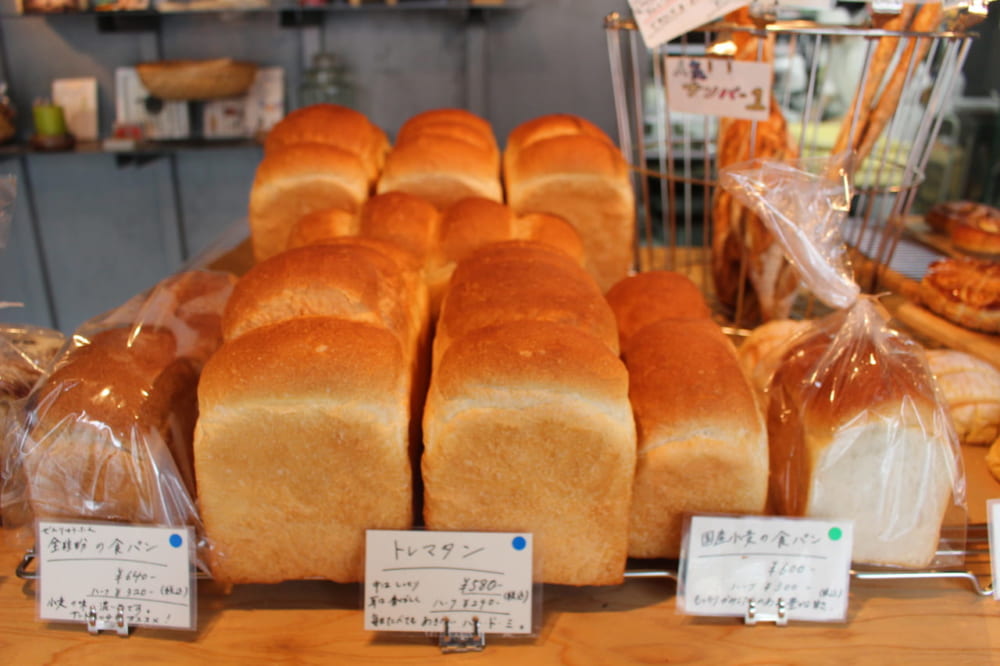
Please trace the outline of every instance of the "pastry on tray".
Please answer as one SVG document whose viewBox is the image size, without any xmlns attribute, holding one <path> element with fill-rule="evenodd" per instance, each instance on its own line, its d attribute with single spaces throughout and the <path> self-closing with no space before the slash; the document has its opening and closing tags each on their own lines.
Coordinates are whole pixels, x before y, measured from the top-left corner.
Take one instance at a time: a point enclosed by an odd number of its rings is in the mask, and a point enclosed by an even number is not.
<svg viewBox="0 0 1000 666">
<path fill-rule="evenodd" d="M 919 296 L 924 306 L 950 321 L 967 328 L 987 333 L 1000 333 L 1000 263 L 970 258 L 949 258 L 932 262 L 920 284 Z"/>
</svg>

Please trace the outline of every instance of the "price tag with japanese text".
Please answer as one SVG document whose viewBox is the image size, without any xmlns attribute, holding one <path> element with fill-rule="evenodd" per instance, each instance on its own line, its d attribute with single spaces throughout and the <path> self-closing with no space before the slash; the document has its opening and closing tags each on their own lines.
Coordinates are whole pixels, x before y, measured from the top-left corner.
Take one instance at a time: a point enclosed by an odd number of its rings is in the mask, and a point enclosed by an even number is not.
<svg viewBox="0 0 1000 666">
<path fill-rule="evenodd" d="M 752 601 L 759 613 L 773 615 L 783 606 L 788 620 L 827 621 L 842 621 L 846 619 L 849 591 L 852 539 L 852 522 L 746 516 L 696 516 L 691 518 L 687 534 L 677 598 L 678 609 L 685 614 L 715 616 L 745 616 Z"/>
<path fill-rule="evenodd" d="M 649 49 L 655 49 L 671 40 L 719 18 L 732 11 L 750 4 L 750 0 L 629 0 L 630 9 L 644 42 Z"/>
<path fill-rule="evenodd" d="M 37 525 L 37 550 L 39 579 L 38 607 L 40 620 L 60 622 L 86 622 L 92 612 L 100 623 L 111 623 L 120 612 L 128 626 L 151 626 L 159 628 L 196 629 L 196 584 L 193 566 L 194 534 L 190 527 L 171 528 L 99 523 L 39 521 Z"/>
<path fill-rule="evenodd" d="M 769 117 L 773 74 L 770 64 L 709 57 L 669 56 L 664 58 L 667 77 L 667 107 L 672 111 L 764 121 Z"/>
<path fill-rule="evenodd" d="M 987 501 L 987 521 L 991 568 L 993 584 L 993 599 L 1000 601 L 1000 499 L 991 499 Z"/>
<path fill-rule="evenodd" d="M 531 534 L 372 530 L 367 533 L 364 593 L 364 626 L 365 630 L 443 633 L 445 620 L 451 633 L 473 633 L 475 619 L 482 634 L 531 634 L 533 603 L 532 575 L 533 565 Z"/>
</svg>

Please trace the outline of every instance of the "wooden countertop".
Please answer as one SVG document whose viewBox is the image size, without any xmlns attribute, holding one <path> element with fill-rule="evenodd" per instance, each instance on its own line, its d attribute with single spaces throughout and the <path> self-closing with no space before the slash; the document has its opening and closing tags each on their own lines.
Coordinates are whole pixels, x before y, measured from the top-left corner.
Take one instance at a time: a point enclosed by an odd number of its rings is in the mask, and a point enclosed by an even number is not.
<svg viewBox="0 0 1000 666">
<path fill-rule="evenodd" d="M 430 638 L 369 634 L 362 629 L 359 586 L 313 581 L 280 584 L 237 586 L 228 596 L 211 583 L 200 585 L 197 632 L 175 632 L 137 628 L 128 639 L 109 634 L 90 636 L 84 627 L 37 622 L 33 584 L 13 575 L 24 549 L 5 532 L 0 543 L 0 664 L 74 666 L 152 663 L 205 664 L 249 664 L 434 663 L 607 665 L 677 662 L 688 664 L 752 663 L 783 664 L 869 663 L 1000 664 L 1000 602 L 977 596 L 968 582 L 958 580 L 852 581 L 849 619 L 846 624 L 792 623 L 784 628 L 768 624 L 745 626 L 739 619 L 696 619 L 675 614 L 673 582 L 665 579 L 631 579 L 622 585 L 608 588 L 545 587 L 543 629 L 537 638 L 518 640 L 489 637 L 483 653 L 442 655 Z M 1000 486 L 983 466 L 984 447 L 965 447 L 971 522 L 984 521 L 986 499 L 1000 497 Z M 968 565 L 986 584 L 990 580 L 988 563 L 979 560 Z"/>
</svg>

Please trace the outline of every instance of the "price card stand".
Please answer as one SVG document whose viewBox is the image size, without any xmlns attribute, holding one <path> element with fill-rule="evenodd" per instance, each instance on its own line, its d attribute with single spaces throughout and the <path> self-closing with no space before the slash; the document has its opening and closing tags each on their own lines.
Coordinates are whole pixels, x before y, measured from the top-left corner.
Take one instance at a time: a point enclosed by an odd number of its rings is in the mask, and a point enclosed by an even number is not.
<svg viewBox="0 0 1000 666">
<path fill-rule="evenodd" d="M 533 582 L 533 571 L 536 566 L 532 535 L 524 533 L 457 532 L 422 530 L 369 530 L 366 535 L 365 580 L 363 588 L 364 628 L 369 631 L 410 633 L 436 637 L 442 653 L 482 651 L 486 644 L 486 633 L 496 636 L 529 636 L 536 633 L 535 619 L 541 617 L 538 606 L 541 598 L 540 587 Z"/>
<path fill-rule="evenodd" d="M 485 648 L 486 642 L 485 636 L 481 631 L 478 617 L 472 617 L 473 629 L 472 633 L 451 633 L 450 628 L 450 621 L 447 617 L 443 619 L 444 625 L 443 631 L 439 636 L 439 645 L 442 653 L 476 652 L 481 651 Z"/>
<path fill-rule="evenodd" d="M 118 605 L 116 609 L 116 613 L 113 620 L 103 620 L 99 619 L 98 612 L 95 606 L 89 606 L 87 618 L 87 626 L 89 634 L 97 634 L 103 631 L 114 631 L 120 636 L 127 637 L 130 632 L 128 624 L 126 620 L 124 606 Z"/>
<path fill-rule="evenodd" d="M 744 617 L 744 621 L 746 625 L 751 626 L 761 622 L 772 622 L 780 626 L 787 626 L 788 622 L 787 606 L 784 600 L 779 598 L 777 602 L 777 609 L 775 614 L 762 614 L 758 611 L 756 603 L 752 600 L 748 602 L 747 608 Z"/>
</svg>

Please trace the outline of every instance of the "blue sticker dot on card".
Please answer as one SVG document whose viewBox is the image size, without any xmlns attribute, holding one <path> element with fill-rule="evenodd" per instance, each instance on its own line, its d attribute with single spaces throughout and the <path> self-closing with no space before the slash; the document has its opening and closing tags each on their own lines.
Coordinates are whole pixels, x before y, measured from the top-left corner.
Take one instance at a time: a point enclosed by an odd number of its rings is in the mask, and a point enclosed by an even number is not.
<svg viewBox="0 0 1000 666">
<path fill-rule="evenodd" d="M 172 534 L 169 538 L 169 543 L 173 548 L 179 548 L 183 543 L 183 538 L 178 534 Z"/>
<path fill-rule="evenodd" d="M 524 550 L 527 544 L 525 538 L 521 536 L 516 536 L 512 541 L 513 548 L 518 551 Z"/>
</svg>

